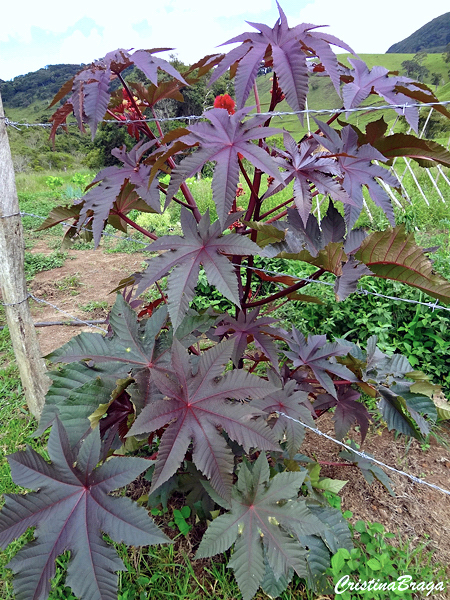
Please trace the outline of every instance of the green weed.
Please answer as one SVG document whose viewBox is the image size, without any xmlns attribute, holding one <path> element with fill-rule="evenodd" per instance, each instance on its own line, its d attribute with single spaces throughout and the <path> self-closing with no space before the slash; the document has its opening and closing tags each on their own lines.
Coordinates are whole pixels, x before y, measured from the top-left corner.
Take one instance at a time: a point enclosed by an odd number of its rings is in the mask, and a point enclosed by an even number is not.
<svg viewBox="0 0 450 600">
<path fill-rule="evenodd" d="M 81 282 L 79 273 L 74 273 L 73 275 L 68 275 L 57 281 L 55 281 L 55 286 L 58 290 L 63 291 L 69 291 L 73 295 L 77 295 L 80 293 L 79 288 L 82 284 Z"/>
<path fill-rule="evenodd" d="M 37 273 L 62 267 L 67 257 L 67 253 L 56 251 L 49 255 L 45 255 L 40 253 L 35 253 L 25 252 L 24 264 L 24 268 L 27 279 L 28 280 L 34 277 Z"/>
<path fill-rule="evenodd" d="M 384 600 L 388 598 L 396 600 L 400 597 L 405 600 L 417 597 L 411 589 L 403 587 L 402 591 L 394 590 L 392 583 L 403 577 L 417 585 L 422 581 L 425 590 L 430 590 L 441 582 L 442 587 L 446 590 L 449 582 L 443 566 L 432 563 L 433 551 L 428 549 L 428 541 L 413 548 L 410 541 L 403 541 L 400 537 L 386 531 L 380 523 L 367 523 L 358 520 L 351 528 L 356 547 L 349 551 L 341 547 L 332 558 L 327 574 L 332 577 L 334 589 L 342 600 L 369 599 L 377 599 Z M 376 584 L 392 585 L 389 589 L 376 588 Z M 343 515 L 350 518 L 353 513 L 347 512 Z M 359 581 L 360 588 L 352 588 Z M 373 582 L 370 589 L 369 582 Z"/>
<path fill-rule="evenodd" d="M 99 309 L 106 310 L 108 307 L 108 303 L 105 301 L 91 301 L 84 305 L 79 305 L 79 307 L 82 311 L 90 313 L 95 311 Z"/>
</svg>

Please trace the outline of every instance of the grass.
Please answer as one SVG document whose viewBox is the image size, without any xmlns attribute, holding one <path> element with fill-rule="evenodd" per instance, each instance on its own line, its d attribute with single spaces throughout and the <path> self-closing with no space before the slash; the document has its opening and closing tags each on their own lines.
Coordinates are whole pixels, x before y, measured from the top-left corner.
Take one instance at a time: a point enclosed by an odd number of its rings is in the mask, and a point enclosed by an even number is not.
<svg viewBox="0 0 450 600">
<path fill-rule="evenodd" d="M 79 288 L 81 284 L 80 277 L 79 273 L 73 273 L 75 274 L 65 276 L 59 280 L 55 281 L 55 285 L 58 290 L 63 291 L 69 291 L 73 295 L 77 295 L 80 293 Z"/>
<path fill-rule="evenodd" d="M 55 250 L 51 255 L 45 255 L 41 253 L 37 253 L 25 252 L 24 265 L 25 273 L 28 280 L 32 279 L 37 273 L 62 267 L 67 257 L 67 253 L 63 253 Z"/>
<path fill-rule="evenodd" d="M 95 311 L 99 309 L 106 310 L 108 307 L 108 303 L 105 301 L 91 301 L 84 305 L 79 305 L 79 307 L 83 312 L 87 312 L 90 313 Z"/>
</svg>

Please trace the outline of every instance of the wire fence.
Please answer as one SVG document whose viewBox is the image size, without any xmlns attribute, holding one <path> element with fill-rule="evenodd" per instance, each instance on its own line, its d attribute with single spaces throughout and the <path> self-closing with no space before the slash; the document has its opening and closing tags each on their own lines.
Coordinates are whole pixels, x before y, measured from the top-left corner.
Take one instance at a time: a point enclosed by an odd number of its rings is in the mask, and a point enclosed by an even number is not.
<svg viewBox="0 0 450 600">
<path fill-rule="evenodd" d="M 353 454 L 365 459 L 390 471 L 406 477 L 416 483 L 427 486 L 450 496 L 450 491 L 404 471 L 399 470 L 382 462 L 367 454 L 354 448 L 313 427 L 280 411 L 275 411 L 278 415 L 293 421 L 316 434 L 327 439 L 351 452 Z"/>
<path fill-rule="evenodd" d="M 375 111 L 397 110 L 405 114 L 406 110 L 412 108 L 424 108 L 429 107 L 433 109 L 437 106 L 441 106 L 445 107 L 450 105 L 450 101 L 439 101 L 441 102 L 419 103 L 385 104 L 362 106 L 350 108 L 311 109 L 307 108 L 297 111 L 282 111 L 254 112 L 249 113 L 245 118 L 252 118 L 255 116 L 279 117 L 305 115 L 332 115 L 364 113 Z M 204 115 L 197 115 L 193 114 L 188 116 L 168 117 L 146 117 L 142 119 L 125 119 L 121 120 L 109 119 L 103 119 L 98 122 L 103 123 L 115 123 L 119 125 L 123 125 L 141 123 L 150 123 L 154 122 L 163 123 L 182 121 L 188 122 L 205 119 Z M 17 128 L 24 127 L 24 128 L 37 127 L 49 128 L 53 127 L 53 123 L 30 123 L 11 120 L 7 117 L 0 117 L 5 120 L 5 125 Z M 69 121 L 67 125 L 74 126 L 79 126 L 75 121 Z M 62 124 L 57 127 L 63 127 L 66 126 Z"/>
<path fill-rule="evenodd" d="M 408 478 L 415 483 L 430 487 L 450 496 L 450 491 L 403 471 L 399 470 L 355 449 L 319 430 L 293 418 L 279 411 L 278 414 L 294 421 L 316 434 L 325 438 L 359 456 L 386 469 Z M 352 113 L 396 109 L 405 110 L 414 106 L 421 107 L 430 107 L 429 118 L 437 103 L 422 104 L 413 104 L 368 106 L 351 109 L 308 109 L 300 111 L 257 113 L 266 116 L 280 117 L 303 114 L 348 114 Z M 89 321 L 80 318 L 41 298 L 37 297 L 28 291 L 27 296 L 16 303 L 10 304 L 1 303 L 2 306 L 12 306 L 25 302 L 30 298 L 39 303 L 49 306 L 74 322 L 97 329 L 103 333 L 107 333 L 105 329 Z M 424 306 L 432 310 L 439 310 L 450 311 L 449 307 L 443 306 L 437 301 L 433 303 L 386 295 L 366 289 L 362 287 L 358 287 L 355 293 L 376 296 L 398 302 L 404 302 Z M 287 276 L 295 280 L 333 287 L 334 283 L 294 275 L 247 265 L 235 265 L 236 267 L 253 269 L 278 276 Z M 26 123 L 13 121 L 1 116 L 6 125 L 17 129 L 33 127 L 52 128 L 52 123 Z M 172 117 L 160 119 L 148 118 L 141 120 L 147 122 L 193 121 L 205 118 L 201 114 L 181 117 Z M 137 243 L 147 247 L 150 243 L 128 236 L 122 236 L 103 231 L 102 236 L 116 239 L 128 243 Z M 32 217 L 45 220 L 46 216 L 21 211 L 8 215 L 1 215 L 0 218 L 4 219 L 18 216 L 25 217 Z M 114 122 L 120 125 L 139 122 L 135 120 L 114 121 L 104 120 L 109 123 Z M 439 172 L 443 181 L 450 186 L 450 181 L 441 168 Z M 450 101 L 438 103 L 443 106 L 447 106 Z M 426 128 L 427 121 L 420 134 L 421 138 Z M 61 226 L 71 226 L 66 222 L 61 222 Z M 81 227 L 85 231 L 92 233 L 89 228 Z M 443 194 L 439 192 L 441 200 L 445 202 Z M 390 168 L 398 175 L 394 168 L 395 162 Z M 401 177 L 397 177 L 401 182 L 405 174 Z M 77 123 L 68 123 L 73 126 Z M 255 116 L 253 112 L 250 116 Z"/>
</svg>

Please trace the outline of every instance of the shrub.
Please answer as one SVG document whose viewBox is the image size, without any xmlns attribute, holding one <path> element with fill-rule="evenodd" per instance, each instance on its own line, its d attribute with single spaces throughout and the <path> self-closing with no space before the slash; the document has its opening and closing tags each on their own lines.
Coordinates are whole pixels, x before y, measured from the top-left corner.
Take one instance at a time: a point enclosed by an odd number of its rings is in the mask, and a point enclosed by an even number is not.
<svg viewBox="0 0 450 600">
<path fill-rule="evenodd" d="M 244 600 L 250 600 L 260 588 L 273 598 L 283 592 L 295 573 L 318 593 L 327 585 L 327 569 L 338 548 L 353 549 L 349 528 L 339 509 L 330 507 L 322 491 L 337 491 L 346 483 L 319 477 L 320 466 L 298 452 L 308 425 L 325 412 L 333 409 L 336 437 L 342 439 L 356 422 L 363 442 L 371 418 L 360 392 L 377 399 L 380 412 L 390 429 L 423 440 L 438 417 L 431 383 L 403 355 L 383 353 L 372 335 L 363 346 L 343 338 L 330 341 L 324 336 L 281 327 L 271 309 L 290 303 L 323 301 L 302 289 L 321 278 L 331 278 L 335 297 L 341 302 L 356 290 L 360 278 L 366 275 L 403 282 L 447 303 L 450 299 L 450 283 L 434 272 L 430 260 L 403 226 L 394 227 L 394 210 L 379 180 L 390 186 L 399 184 L 383 165 L 400 154 L 418 161 L 450 163 L 446 149 L 410 134 L 389 134 L 382 116 L 363 131 L 350 124 L 332 128 L 336 115 L 317 123 L 318 130 L 298 143 L 289 133 L 269 127 L 271 119 L 245 106 L 262 61 L 273 70 L 270 113 L 284 100 L 298 114 L 305 109 L 309 72 L 307 59 L 316 56 L 312 69 L 329 76 L 348 110 L 375 92 L 395 106 L 408 102 L 404 118 L 417 131 L 418 113 L 415 100 L 438 101 L 430 90 L 391 73 L 371 70 L 360 60 L 350 59 L 351 69 L 343 72 L 329 46 L 330 42 L 350 52 L 349 46 L 308 26 L 289 27 L 282 8 L 274 28 L 254 25 L 260 33 L 246 33 L 233 39 L 242 44 L 229 53 L 206 58 L 179 74 L 170 63 L 145 50 L 112 52 L 74 76 L 77 103 L 70 98 L 54 113 L 52 137 L 71 111 L 87 121 L 94 136 L 106 112 L 126 127 L 134 145 L 113 147 L 111 165 L 99 172 L 81 201 L 62 213 L 74 223 L 67 236 L 88 224 L 97 246 L 106 226 L 123 231 L 128 224 L 150 240 L 152 253 L 145 270 L 119 283 L 116 301 L 109 316 L 109 335 L 82 333 L 46 357 L 52 362 L 66 365 L 51 372 L 52 381 L 37 434 L 52 426 L 47 447 L 51 464 L 30 449 L 8 457 L 18 485 L 40 489 L 25 496 L 8 496 L 0 517 L 0 543 L 7 544 L 36 524 L 36 541 L 24 547 L 11 561 L 19 597 L 48 598 L 55 557 L 70 549 L 66 583 L 80 598 L 114 598 L 121 562 L 101 534 L 136 546 L 171 542 L 144 510 L 124 496 L 107 494 L 130 483 L 143 473 L 151 481 L 148 500 L 165 504 L 172 492 L 185 495 L 187 509 L 174 515 L 174 523 L 186 536 L 190 527 L 208 519 L 210 523 L 195 551 L 198 559 L 233 550 L 228 564 L 233 570 Z M 210 85 L 230 68 L 236 75 L 236 101 L 204 111 L 203 119 L 159 138 L 158 122 L 150 129 L 143 116 L 161 100 L 179 97 L 180 90 L 213 70 Z M 363 210 L 363 187 L 393 226 L 370 234 L 354 226 Z M 132 219 L 135 211 L 165 214 L 171 204 L 179 207 L 182 234 L 157 235 L 152 221 L 165 222 L 166 216 L 137 217 L 150 225 L 147 230 Z M 285 259 L 294 270 L 307 263 L 308 278 L 267 272 L 265 259 Z M 214 161 L 211 198 L 197 199 L 195 174 Z M 134 64 L 151 83 L 127 83 L 125 71 Z M 320 223 L 310 210 L 317 196 L 329 198 Z M 390 490 L 389 480 L 376 466 L 362 470 L 371 482 L 375 476 Z M 216 289 L 205 307 L 196 291 L 204 284 Z M 53 210 L 43 227 L 59 224 L 61 207 Z M 269 147 L 267 137 L 282 134 L 283 147 Z M 112 143 L 116 132 L 111 124 L 100 133 Z M 138 297 L 151 290 L 151 301 L 142 307 Z M 349 463 L 358 464 L 358 455 L 348 452 Z M 110 81 L 120 81 L 122 89 L 112 90 Z M 249 189 L 243 198 L 240 175 Z"/>
</svg>

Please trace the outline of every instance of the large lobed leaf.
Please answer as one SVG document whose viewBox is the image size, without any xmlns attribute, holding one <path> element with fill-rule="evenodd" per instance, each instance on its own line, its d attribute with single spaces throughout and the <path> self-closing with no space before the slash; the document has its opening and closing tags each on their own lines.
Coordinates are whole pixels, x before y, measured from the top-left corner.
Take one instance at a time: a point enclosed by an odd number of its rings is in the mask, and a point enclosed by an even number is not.
<svg viewBox="0 0 450 600">
<path fill-rule="evenodd" d="M 115 374 L 117 378 L 126 376 L 131 369 L 149 369 L 158 366 L 158 359 L 162 360 L 162 354 L 157 339 L 161 329 L 164 325 L 167 317 L 167 312 L 164 306 L 159 308 L 145 324 L 145 329 L 141 330 L 136 318 L 136 314 L 130 307 L 121 294 L 118 294 L 109 318 L 113 336 L 104 338 L 101 334 L 84 332 L 74 337 L 64 345 L 47 356 L 53 363 L 61 362 L 68 363 L 88 360 L 92 361 L 97 365 L 104 363 L 112 363 L 115 367 Z M 91 378 L 95 378 L 97 374 L 93 369 Z"/>
<path fill-rule="evenodd" d="M 385 157 L 374 147 L 370 144 L 358 145 L 358 136 L 355 130 L 349 125 L 345 126 L 339 133 L 328 125 L 315 119 L 323 135 L 322 137 L 313 133 L 314 138 L 333 154 L 337 156 L 337 160 L 344 175 L 342 186 L 353 201 L 353 207 L 350 203 L 345 205 L 345 211 L 347 226 L 350 230 L 357 220 L 363 207 L 363 197 L 362 188 L 366 185 L 372 199 L 385 213 L 392 225 L 395 221 L 393 210 L 389 197 L 385 191 L 378 183 L 375 178 L 379 178 L 392 187 L 399 187 L 397 179 L 386 169 L 373 163 L 374 160 L 386 161 Z"/>
<path fill-rule="evenodd" d="M 334 200 L 355 206 L 356 204 L 343 188 L 338 178 L 343 176 L 338 162 L 327 153 L 318 151 L 319 143 L 313 139 L 307 140 L 298 145 L 289 133 L 285 132 L 284 139 L 285 151 L 278 151 L 280 157 L 277 161 L 281 167 L 285 169 L 283 185 L 287 186 L 293 180 L 293 197 L 302 221 L 306 224 L 312 207 L 313 189 L 320 193 L 325 195 L 329 194 Z M 272 183 L 263 197 L 268 197 L 280 190 L 282 186 L 277 186 Z"/>
<path fill-rule="evenodd" d="M 360 105 L 362 101 L 374 92 L 380 95 L 388 102 L 395 105 L 406 105 L 403 107 L 396 107 L 395 109 L 398 114 L 403 115 L 416 132 L 418 128 L 419 113 L 416 106 L 405 106 L 411 103 L 409 95 L 399 92 L 397 86 L 401 86 L 404 91 L 408 92 L 408 87 L 415 82 L 406 77 L 391 74 L 385 67 L 375 66 L 370 70 L 364 62 L 360 59 L 349 59 L 350 64 L 354 67 L 349 72 L 353 79 L 353 81 L 344 85 L 342 94 L 345 108 L 350 109 Z"/>
<path fill-rule="evenodd" d="M 284 351 L 284 354 L 293 361 L 293 367 L 308 367 L 313 373 L 318 382 L 332 397 L 337 399 L 337 392 L 332 379 L 328 373 L 332 373 L 343 379 L 346 379 L 355 383 L 358 379 L 348 368 L 341 364 L 329 361 L 331 357 L 346 355 L 349 349 L 346 346 L 337 342 L 327 343 L 325 335 L 310 335 L 307 340 L 300 331 L 293 327 L 291 337 L 286 339 L 291 351 Z"/>
<path fill-rule="evenodd" d="M 336 439 L 342 440 L 347 434 L 350 428 L 356 421 L 360 427 L 361 441 L 362 443 L 367 435 L 370 419 L 370 415 L 365 405 L 358 401 L 360 393 L 348 386 L 339 386 L 337 393 L 337 397 L 333 397 L 328 394 L 318 395 L 314 403 L 314 408 L 318 414 L 332 407 L 336 407 L 333 417 L 335 424 Z"/>
<path fill-rule="evenodd" d="M 415 242 L 413 233 L 406 233 L 403 225 L 381 232 L 375 232 L 369 235 L 362 243 L 360 248 L 354 257 L 368 266 L 374 275 L 381 278 L 399 281 L 420 289 L 435 298 L 446 303 L 450 302 L 450 283 L 433 271 L 432 262 L 428 259 L 423 250 Z"/>
<path fill-rule="evenodd" d="M 112 215 L 117 214 L 121 209 L 123 214 L 134 208 L 148 212 L 161 212 L 159 199 L 158 180 L 154 180 L 149 186 L 148 181 L 151 167 L 140 163 L 145 152 L 154 145 L 153 141 L 145 144 L 139 143 L 134 146 L 131 151 L 127 152 L 125 147 L 113 149 L 112 154 L 123 163 L 123 167 L 111 166 L 100 171 L 88 187 L 90 188 L 82 200 L 83 204 L 80 214 L 78 227 L 80 228 L 88 217 L 92 216 L 92 227 L 95 244 L 99 244 L 104 226 L 112 210 Z M 141 204 L 137 201 L 142 198 Z"/>
<path fill-rule="evenodd" d="M 188 128 L 189 134 L 182 137 L 183 144 L 199 145 L 200 149 L 184 159 L 174 171 L 167 192 L 167 202 L 173 197 L 182 183 L 201 169 L 204 164 L 209 161 L 216 161 L 212 184 L 213 196 L 220 222 L 224 226 L 236 195 L 236 190 L 239 179 L 239 155 L 243 156 L 255 166 L 265 172 L 279 182 L 281 181 L 276 162 L 261 148 L 252 142 L 280 132 L 279 129 L 262 126 L 266 118 L 258 115 L 242 123 L 242 119 L 250 112 L 249 108 L 242 109 L 231 115 L 225 109 L 215 108 L 205 112 L 204 116 L 211 122 L 199 122 L 192 125 Z"/>
<path fill-rule="evenodd" d="M 111 96 L 110 82 L 115 79 L 126 69 L 134 64 L 154 85 L 158 86 L 158 68 L 166 72 L 184 85 L 188 85 L 183 76 L 168 62 L 152 54 L 168 49 L 160 48 L 148 50 L 138 50 L 131 54 L 126 49 L 120 49 L 107 53 L 103 58 L 96 61 L 79 72 L 58 91 L 50 105 L 52 106 L 67 94 L 72 92 L 68 100 L 54 115 L 51 137 L 54 140 L 58 126 L 66 122 L 67 117 L 73 112 L 76 118 L 79 128 L 84 132 L 83 122 L 88 122 L 94 139 L 98 125 L 105 116 Z"/>
<path fill-rule="evenodd" d="M 301 577 L 307 577 L 307 552 L 299 541 L 300 536 L 313 535 L 324 529 L 320 519 L 313 515 L 308 508 L 304 499 L 298 498 L 298 493 L 307 472 L 287 472 L 281 473 L 270 479 L 269 467 L 265 454 L 261 453 L 251 469 L 245 462 L 241 464 L 238 480 L 232 491 L 231 503 L 227 506 L 230 510 L 213 521 L 206 532 L 195 557 L 202 558 L 225 552 L 234 542 L 234 552 L 228 566 L 233 569 L 244 600 L 251 600 L 264 580 L 267 572 L 267 563 L 276 581 L 289 575 L 292 569 Z"/>
<path fill-rule="evenodd" d="M 310 24 L 303 24 L 290 28 L 285 15 L 278 2 L 279 18 L 272 29 L 264 24 L 248 22 L 259 32 L 246 32 L 229 40 L 222 45 L 239 42 L 243 42 L 227 54 L 216 69 L 211 80 L 211 84 L 231 66 L 238 61 L 235 86 L 237 103 L 239 108 L 243 107 L 253 87 L 261 61 L 272 64 L 288 103 L 294 111 L 304 110 L 308 87 L 308 70 L 306 58 L 312 56 L 318 56 L 331 78 L 338 94 L 340 94 L 340 79 L 337 59 L 329 45 L 334 44 L 353 54 L 352 49 L 339 39 L 329 34 L 312 31 L 318 27 Z"/>
<path fill-rule="evenodd" d="M 103 541 L 102 532 L 106 533 L 115 541 L 135 545 L 152 545 L 171 541 L 154 525 L 145 510 L 124 497 L 110 497 L 108 492 L 128 484 L 151 465 L 147 460 L 139 458 L 113 458 L 97 468 L 101 447 L 99 429 L 92 432 L 84 441 L 77 455 L 72 452 L 64 427 L 57 420 L 51 432 L 48 444 L 48 452 L 53 462 L 49 464 L 31 448 L 8 457 L 14 482 L 26 488 L 39 489 L 39 491 L 25 495 L 7 495 L 5 505 L 0 513 L 0 545 L 4 547 L 31 527 L 36 526 L 34 541 L 21 549 L 8 565 L 16 573 L 15 588 L 17 600 L 44 600 L 49 597 L 51 580 L 55 573 L 55 559 L 67 550 L 71 552 L 66 583 L 81 600 L 117 600 L 117 571 L 126 569 L 113 549 Z"/>
<path fill-rule="evenodd" d="M 286 442 L 286 448 L 291 458 L 297 453 L 304 439 L 305 433 L 305 429 L 298 421 L 313 427 L 314 423 L 312 417 L 312 405 L 308 398 L 308 393 L 304 391 L 299 391 L 296 389 L 297 383 L 293 378 L 284 383 L 272 371 L 268 371 L 269 379 L 277 388 L 276 391 L 260 399 L 253 401 L 252 405 L 268 413 L 275 413 L 276 417 L 272 426 L 272 430 L 279 440 Z"/>
<path fill-rule="evenodd" d="M 237 234 L 222 235 L 222 229 L 218 221 L 210 225 L 209 211 L 204 215 L 198 225 L 189 210 L 182 209 L 180 218 L 184 236 L 169 235 L 161 237 L 150 245 L 146 250 L 153 251 L 169 250 L 149 260 L 147 269 L 142 273 L 134 276 L 139 283 L 137 291 L 138 295 L 172 270 L 168 280 L 168 307 L 173 327 L 177 329 L 189 307 L 189 303 L 194 297 L 200 265 L 203 265 L 209 283 L 214 286 L 227 298 L 240 307 L 238 283 L 234 268 L 224 254 L 253 255 L 259 253 L 259 247 L 250 240 Z"/>
<path fill-rule="evenodd" d="M 52 383 L 47 393 L 45 403 L 35 435 L 42 435 L 58 416 L 65 428 L 71 445 L 75 446 L 91 429 L 91 424 L 88 417 L 98 408 L 99 404 L 108 404 L 116 385 L 117 376 L 115 374 L 116 364 L 102 365 L 102 368 L 96 367 L 91 367 L 84 363 L 78 362 L 49 373 Z"/>
<path fill-rule="evenodd" d="M 223 427 L 231 439 L 236 441 L 248 451 L 252 447 L 277 450 L 279 446 L 275 436 L 261 417 L 266 416 L 262 411 L 252 406 L 247 399 L 262 397 L 274 388 L 268 382 L 242 370 L 232 370 L 222 376 L 224 366 L 229 360 L 233 352 L 234 340 L 228 340 L 216 345 L 202 355 L 194 374 L 188 355 L 177 339 L 173 339 L 171 372 L 153 373 L 153 380 L 165 398 L 151 402 L 145 407 L 130 430 L 129 435 L 153 432 L 168 424 L 161 440 L 152 481 L 152 491 L 159 487 L 175 473 L 184 458 L 191 440 L 193 444 L 193 463 L 210 480 L 212 485 L 223 498 L 230 497 L 234 460 L 233 455 L 220 431 Z"/>
<path fill-rule="evenodd" d="M 265 354 L 270 361 L 274 369 L 278 371 L 278 360 L 277 349 L 274 339 L 282 339 L 282 333 L 280 329 L 272 326 L 277 320 L 269 317 L 259 316 L 259 308 L 249 312 L 240 311 L 236 320 L 228 314 L 223 317 L 219 317 L 218 322 L 219 324 L 214 331 L 215 335 L 224 336 L 235 340 L 235 344 L 232 356 L 233 362 L 236 368 L 248 344 L 254 342 L 256 347 Z"/>
</svg>

